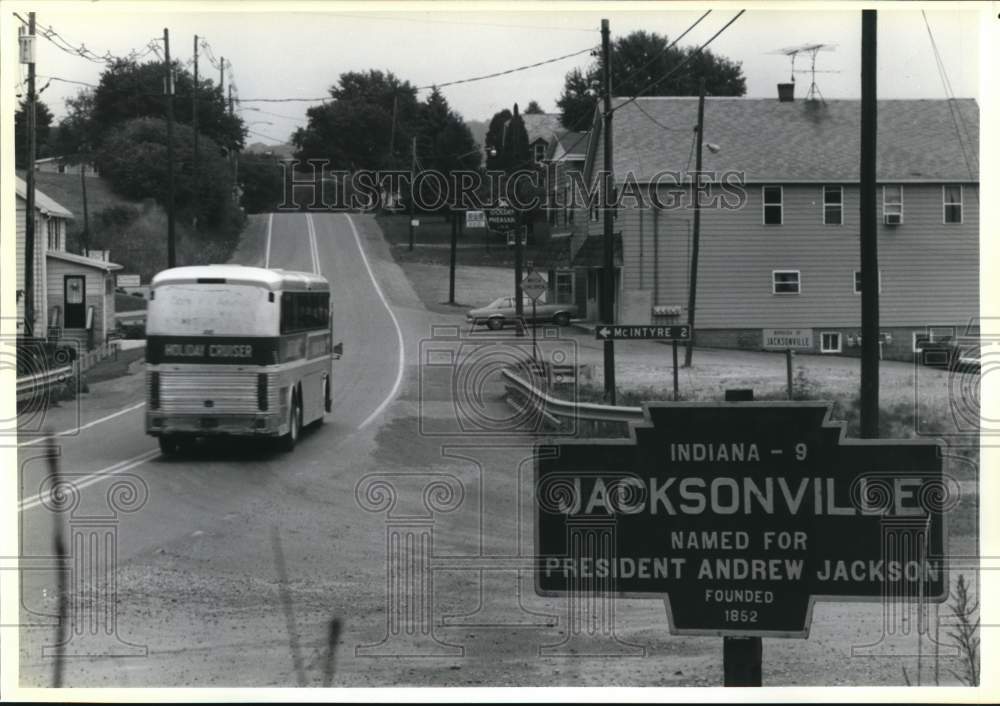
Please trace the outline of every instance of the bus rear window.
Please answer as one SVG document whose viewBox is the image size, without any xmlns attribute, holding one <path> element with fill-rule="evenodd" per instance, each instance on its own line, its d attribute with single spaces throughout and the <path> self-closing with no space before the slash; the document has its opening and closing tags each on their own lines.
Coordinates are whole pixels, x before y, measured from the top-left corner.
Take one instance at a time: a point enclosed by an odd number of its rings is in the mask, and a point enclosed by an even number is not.
<svg viewBox="0 0 1000 706">
<path fill-rule="evenodd" d="M 233 284 L 169 284 L 156 287 L 156 297 L 150 301 L 147 322 L 147 333 L 153 335 L 216 335 L 277 336 L 277 308 L 275 302 L 269 300 L 269 290 L 258 286 Z"/>
</svg>

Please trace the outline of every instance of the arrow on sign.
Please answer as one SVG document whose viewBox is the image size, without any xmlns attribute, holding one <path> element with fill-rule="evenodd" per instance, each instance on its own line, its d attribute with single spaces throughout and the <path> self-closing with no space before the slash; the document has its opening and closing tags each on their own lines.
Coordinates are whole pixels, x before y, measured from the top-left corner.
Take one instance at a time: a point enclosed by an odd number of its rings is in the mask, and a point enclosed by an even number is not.
<svg viewBox="0 0 1000 706">
<path fill-rule="evenodd" d="M 599 337 L 604 338 L 608 338 L 612 332 L 606 327 L 602 327 L 604 328 L 599 329 L 597 333 L 598 333 Z"/>
</svg>

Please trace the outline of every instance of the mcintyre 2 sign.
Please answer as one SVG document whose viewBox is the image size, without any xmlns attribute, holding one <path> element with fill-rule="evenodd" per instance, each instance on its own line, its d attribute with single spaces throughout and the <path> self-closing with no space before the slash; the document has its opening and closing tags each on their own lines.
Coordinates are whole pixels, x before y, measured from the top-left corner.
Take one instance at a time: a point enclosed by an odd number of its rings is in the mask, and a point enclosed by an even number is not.
<svg viewBox="0 0 1000 706">
<path fill-rule="evenodd" d="M 686 341 L 690 339 L 690 325 L 619 325 L 599 325 L 595 331 L 595 335 L 598 340 L 669 340 Z"/>
<path fill-rule="evenodd" d="M 671 631 L 676 634 L 787 637 L 808 637 L 814 600 L 946 599 L 947 593 L 943 515 L 959 502 L 958 484 L 944 482 L 939 445 L 922 440 L 857 440 L 844 438 L 844 427 L 828 421 L 829 407 L 823 403 L 751 402 L 743 403 L 656 403 L 646 405 L 647 422 L 633 426 L 631 440 L 574 440 L 536 446 L 536 589 L 542 596 L 594 592 L 611 596 L 665 599 Z"/>
</svg>

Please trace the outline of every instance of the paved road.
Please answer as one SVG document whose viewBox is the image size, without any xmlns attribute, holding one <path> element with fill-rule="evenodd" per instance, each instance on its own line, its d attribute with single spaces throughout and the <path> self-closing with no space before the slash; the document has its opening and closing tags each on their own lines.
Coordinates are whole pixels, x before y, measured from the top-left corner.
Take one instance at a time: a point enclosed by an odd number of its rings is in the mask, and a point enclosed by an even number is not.
<svg viewBox="0 0 1000 706">
<path fill-rule="evenodd" d="M 50 686 L 55 662 L 43 649 L 55 643 L 56 574 L 51 567 L 53 528 L 102 537 L 103 545 L 73 546 L 74 556 L 102 557 L 101 547 L 116 554 L 106 562 L 115 599 L 92 596 L 81 604 L 80 632 L 67 647 L 78 656 L 65 662 L 65 683 L 76 686 L 681 685 L 721 683 L 720 640 L 709 638 L 670 638 L 659 601 L 618 601 L 613 632 L 582 640 L 566 619 L 564 602 L 534 596 L 526 561 L 532 542 L 530 437 L 513 429 L 497 393 L 494 361 L 506 360 L 519 343 L 510 332 L 455 339 L 459 317 L 428 313 L 393 260 L 373 218 L 358 215 L 292 213 L 260 218 L 237 253 L 236 262 L 320 271 L 332 281 L 336 339 L 345 342 L 345 358 L 334 363 L 335 408 L 321 427 L 308 432 L 292 455 L 234 442 L 202 449 L 195 458 L 163 459 L 143 430 L 141 373 L 103 383 L 76 406 L 65 404 L 44 419 L 56 431 L 84 424 L 84 429 L 59 439 L 62 468 L 82 488 L 75 512 L 55 513 L 36 499 L 45 473 L 42 445 L 27 437 L 20 448 L 23 552 L 34 568 L 22 573 L 21 684 Z M 844 676 L 865 683 L 900 682 L 898 662 L 872 658 L 831 671 L 848 644 L 878 639 L 878 608 L 818 607 L 813 641 L 777 641 L 766 649 L 797 665 L 795 671 L 772 675 L 773 683 L 832 683 Z M 110 512 L 108 493 L 119 480 L 141 490 L 139 500 L 116 494 L 121 512 Z M 456 373 L 455 360 L 474 361 Z"/>
</svg>

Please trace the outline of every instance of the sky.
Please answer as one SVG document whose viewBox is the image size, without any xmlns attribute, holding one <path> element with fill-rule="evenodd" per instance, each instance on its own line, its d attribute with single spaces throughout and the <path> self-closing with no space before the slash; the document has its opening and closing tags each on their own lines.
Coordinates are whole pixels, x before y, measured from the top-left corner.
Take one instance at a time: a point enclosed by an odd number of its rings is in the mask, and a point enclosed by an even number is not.
<svg viewBox="0 0 1000 706">
<path fill-rule="evenodd" d="M 455 5 L 438 5 L 426 11 L 397 11 L 384 4 L 317 3 L 291 6 L 241 4 L 237 13 L 233 3 L 176 4 L 166 13 L 162 4 L 73 4 L 37 2 L 33 5 L 40 28 L 53 28 L 73 46 L 82 44 L 100 54 L 126 55 L 170 31 L 172 56 L 184 62 L 191 60 L 195 33 L 209 42 L 212 53 L 231 62 L 243 117 L 252 131 L 247 142 L 278 143 L 306 122 L 305 110 L 316 102 L 250 102 L 257 98 L 313 98 L 325 96 L 341 72 L 379 68 L 421 87 L 501 71 L 599 46 L 601 18 L 609 18 L 612 38 L 640 29 L 676 37 L 709 8 L 712 12 L 681 41 L 681 46 L 698 46 L 707 40 L 742 8 L 724 3 L 581 6 L 521 5 L 506 11 L 454 11 Z M 791 63 L 778 49 L 820 41 L 833 46 L 817 56 L 816 81 L 824 98 L 858 98 L 860 91 L 860 7 L 786 4 L 779 9 L 750 2 L 741 4 L 748 11 L 710 45 L 712 51 L 742 63 L 749 97 L 775 97 L 776 83 L 789 80 Z M 946 94 L 919 5 L 880 6 L 878 21 L 878 90 L 880 98 L 943 98 Z M 487 120 L 501 108 L 537 100 L 546 111 L 554 112 L 566 72 L 594 61 L 588 53 L 498 78 L 443 88 L 447 100 L 466 120 Z M 980 96 L 980 23 L 988 5 L 959 5 L 927 4 L 925 12 L 955 97 Z M 46 40 L 39 39 L 36 60 L 40 88 L 52 77 L 96 84 L 103 66 L 62 51 Z M 58 118 L 65 114 L 64 101 L 83 87 L 54 79 L 40 96 Z M 203 50 L 199 70 L 219 80 Z M 797 95 L 804 95 L 811 77 L 799 72 Z M 799 58 L 795 69 L 808 69 L 808 58 Z M 511 8 L 514 2 L 492 7 Z"/>
</svg>

